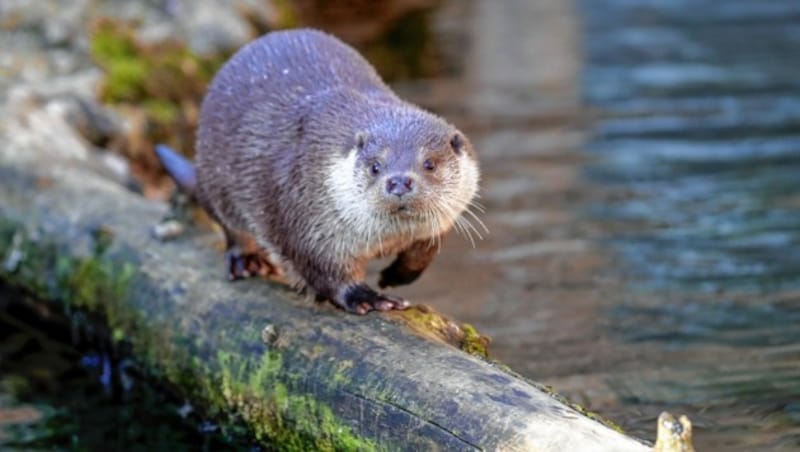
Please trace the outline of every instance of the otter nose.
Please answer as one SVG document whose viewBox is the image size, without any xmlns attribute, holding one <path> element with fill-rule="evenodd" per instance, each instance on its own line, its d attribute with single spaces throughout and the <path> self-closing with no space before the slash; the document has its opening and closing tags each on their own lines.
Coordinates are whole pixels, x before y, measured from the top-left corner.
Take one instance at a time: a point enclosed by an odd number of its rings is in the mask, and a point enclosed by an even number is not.
<svg viewBox="0 0 800 452">
<path fill-rule="evenodd" d="M 411 177 L 405 176 L 393 176 L 388 179 L 386 183 L 386 189 L 387 193 L 401 197 L 406 194 L 412 191 L 414 185 L 414 181 Z"/>
</svg>

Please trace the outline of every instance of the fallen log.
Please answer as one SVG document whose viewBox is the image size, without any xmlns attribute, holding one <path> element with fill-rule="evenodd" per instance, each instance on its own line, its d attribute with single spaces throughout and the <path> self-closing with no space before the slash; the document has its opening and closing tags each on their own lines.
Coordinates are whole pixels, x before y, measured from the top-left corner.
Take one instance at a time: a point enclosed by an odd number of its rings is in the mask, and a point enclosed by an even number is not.
<svg viewBox="0 0 800 452">
<path fill-rule="evenodd" d="M 78 307 L 103 314 L 115 336 L 130 342 L 135 357 L 149 373 L 164 380 L 190 400 L 219 418 L 243 422 L 256 438 L 283 450 L 593 450 L 634 451 L 649 450 L 644 444 L 580 413 L 537 385 L 496 364 L 435 339 L 443 334 L 417 334 L 435 326 L 455 331 L 463 347 L 480 353 L 481 343 L 472 330 L 461 327 L 423 308 L 396 314 L 353 316 L 301 297 L 279 284 L 256 280 L 228 283 L 222 276 L 220 257 L 213 234 L 194 233 L 175 241 L 160 243 L 151 238 L 150 228 L 165 214 L 165 204 L 148 201 L 97 173 L 83 161 L 6 149 L 0 151 L 0 279 L 70 308 Z"/>
</svg>

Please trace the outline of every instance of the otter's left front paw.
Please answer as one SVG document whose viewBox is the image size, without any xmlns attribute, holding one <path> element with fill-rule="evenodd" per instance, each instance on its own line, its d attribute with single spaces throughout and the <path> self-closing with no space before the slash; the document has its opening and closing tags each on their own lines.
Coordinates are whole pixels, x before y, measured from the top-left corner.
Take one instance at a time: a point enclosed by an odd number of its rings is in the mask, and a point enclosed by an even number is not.
<svg viewBox="0 0 800 452">
<path fill-rule="evenodd" d="M 389 287 L 392 287 L 409 284 L 417 279 L 423 271 L 411 270 L 401 265 L 399 265 L 395 262 L 381 272 L 378 284 L 381 289 Z"/>
<path fill-rule="evenodd" d="M 410 306 L 410 302 L 404 299 L 389 295 L 378 293 L 365 284 L 362 284 L 352 287 L 347 291 L 341 303 L 337 303 L 349 312 L 363 315 L 374 310 L 380 311 L 401 310 L 408 308 Z"/>
</svg>

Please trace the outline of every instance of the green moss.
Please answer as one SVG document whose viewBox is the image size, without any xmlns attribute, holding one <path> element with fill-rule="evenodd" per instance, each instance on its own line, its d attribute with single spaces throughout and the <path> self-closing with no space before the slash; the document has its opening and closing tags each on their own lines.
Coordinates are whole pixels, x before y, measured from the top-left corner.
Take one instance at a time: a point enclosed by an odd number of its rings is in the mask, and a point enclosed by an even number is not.
<svg viewBox="0 0 800 452">
<path fill-rule="evenodd" d="M 277 351 L 266 351 L 258 361 L 219 350 L 215 361 L 222 379 L 218 396 L 211 398 L 238 412 L 247 425 L 251 426 L 256 437 L 261 440 L 268 440 L 279 450 L 318 450 L 325 451 L 342 450 L 363 451 L 376 450 L 375 444 L 354 434 L 350 428 L 341 424 L 329 406 L 314 398 L 311 394 L 293 391 L 288 383 L 300 381 L 301 376 L 289 374 L 283 364 L 284 357 Z"/>
<path fill-rule="evenodd" d="M 92 26 L 90 36 L 91 57 L 106 74 L 99 87 L 98 97 L 104 102 L 119 109 L 122 115 L 131 117 L 131 127 L 124 140 L 119 141 L 120 150 L 132 161 L 135 175 L 147 183 L 160 174 L 160 166 L 151 150 L 156 143 L 167 144 L 187 155 L 192 154 L 200 104 L 210 80 L 230 54 L 215 54 L 201 55 L 190 50 L 185 43 L 174 40 L 151 43 L 138 39 L 133 24 L 111 19 L 99 19 Z"/>
<path fill-rule="evenodd" d="M 105 101 L 115 100 L 118 101 L 139 99 L 144 93 L 143 86 L 146 76 L 147 68 L 142 61 L 130 59 L 131 60 L 118 60 L 110 62 L 107 66 L 108 76 L 102 96 Z"/>
<path fill-rule="evenodd" d="M 99 61 L 107 63 L 133 57 L 137 54 L 137 47 L 133 36 L 129 27 L 115 27 L 115 22 L 109 20 L 99 21 L 94 31 L 91 42 L 91 53 L 92 57 Z"/>
<path fill-rule="evenodd" d="M 123 341 L 127 338 L 126 337 L 125 331 L 121 328 L 117 328 L 113 329 L 111 338 L 113 342 L 118 343 Z"/>
<path fill-rule="evenodd" d="M 102 310 L 104 304 L 112 303 L 118 305 L 126 300 L 128 285 L 136 270 L 132 264 L 128 263 L 117 265 L 97 257 L 93 257 L 74 261 L 70 272 L 66 277 L 66 286 L 62 288 L 70 301 L 76 305 L 94 310 Z M 122 319 L 117 320 L 115 315 L 108 318 L 112 327 L 118 327 L 125 323 Z"/>
<path fill-rule="evenodd" d="M 0 256 L 7 256 L 18 252 L 22 257 L 14 269 L 3 266 L 0 270 L 0 277 L 23 286 L 35 295 L 47 299 L 57 299 L 63 301 L 67 306 L 96 307 L 97 300 L 109 298 L 124 299 L 128 284 L 135 271 L 133 266 L 129 264 L 116 265 L 102 259 L 101 252 L 107 244 L 105 234 L 95 236 L 88 232 L 95 240 L 93 248 L 95 254 L 79 258 L 72 256 L 68 247 L 59 247 L 30 239 L 28 233 L 19 225 L 0 219 L 0 228 L 4 231 L 0 235 Z M 45 236 L 42 232 L 35 236 Z M 104 243 L 98 243 L 98 239 L 102 239 Z"/>
<path fill-rule="evenodd" d="M 354 365 L 353 360 L 341 360 L 336 362 L 336 367 L 335 372 L 332 377 L 331 381 L 333 385 L 344 385 L 350 382 L 351 378 L 349 374 Z"/>
<path fill-rule="evenodd" d="M 392 314 L 402 319 L 411 329 L 424 336 L 450 344 L 468 353 L 488 359 L 488 345 L 491 339 L 480 334 L 472 325 L 466 324 L 459 325 L 427 306 L 418 305 Z"/>
<path fill-rule="evenodd" d="M 461 342 L 461 349 L 468 353 L 486 358 L 488 358 L 488 352 L 489 338 L 478 333 L 474 326 L 465 323 L 460 326 L 465 334 Z"/>
<path fill-rule="evenodd" d="M 254 371 L 250 372 L 248 388 L 251 388 L 253 394 L 258 397 L 263 397 L 267 395 L 264 391 L 268 391 L 271 386 L 277 383 L 279 374 L 282 367 L 282 357 L 279 353 L 273 352 L 267 352 L 262 355 L 262 360 L 258 368 Z"/>
<path fill-rule="evenodd" d="M 178 119 L 180 115 L 179 107 L 174 104 L 165 100 L 159 99 L 148 99 L 143 102 L 144 108 L 150 118 L 160 123 L 170 123 Z"/>
<path fill-rule="evenodd" d="M 200 55 L 190 51 L 185 44 L 175 41 L 146 44 L 138 40 L 134 28 L 126 23 L 108 19 L 100 19 L 94 25 L 91 37 L 91 54 L 93 59 L 107 74 L 100 93 L 103 100 L 112 104 L 129 103 L 137 105 L 148 101 L 173 102 L 178 108 L 181 101 L 191 100 L 199 101 L 207 84 L 224 60 L 224 56 L 210 55 Z"/>
<path fill-rule="evenodd" d="M 147 66 L 143 60 L 137 57 L 138 51 L 134 36 L 130 28 L 116 26 L 110 21 L 104 21 L 99 23 L 94 32 L 90 44 L 91 54 L 94 60 L 105 69 L 107 76 L 102 93 L 102 98 L 107 101 L 128 101 L 140 98 L 143 94 L 147 71 Z"/>
</svg>

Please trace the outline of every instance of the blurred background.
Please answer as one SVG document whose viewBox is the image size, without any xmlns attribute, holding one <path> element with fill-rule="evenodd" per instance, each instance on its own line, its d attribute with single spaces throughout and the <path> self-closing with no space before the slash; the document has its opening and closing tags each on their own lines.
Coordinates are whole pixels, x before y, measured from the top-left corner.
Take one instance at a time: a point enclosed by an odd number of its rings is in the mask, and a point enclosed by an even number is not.
<svg viewBox="0 0 800 452">
<path fill-rule="evenodd" d="M 473 325 L 493 338 L 491 356 L 617 423 L 630 435 L 653 439 L 656 416 L 663 410 L 690 415 L 698 450 L 800 450 L 800 4 L 795 0 L 252 0 L 246 1 L 182 0 L 4 0 L 0 5 L 0 103 L 2 140 L 29 146 L 82 147 L 103 171 L 150 199 L 166 199 L 173 188 L 152 154 L 152 143 L 166 142 L 191 156 L 198 105 L 208 80 L 227 57 L 246 41 L 272 29 L 307 26 L 325 29 L 358 47 L 400 95 L 451 120 L 471 137 L 481 157 L 483 220 L 491 232 L 473 246 L 465 237 L 450 235 L 440 256 L 417 283 L 403 290 L 404 295 Z M 125 367 L 125 352 L 103 344 L 108 331 L 76 338 L 67 324 L 47 321 L 9 301 L 23 295 L 2 287 L 0 308 L 0 447 L 94 449 L 106 445 L 180 449 L 246 447 L 217 436 L 215 424 L 191 416 L 190 409 L 132 374 L 111 385 L 109 365 Z"/>
</svg>

